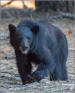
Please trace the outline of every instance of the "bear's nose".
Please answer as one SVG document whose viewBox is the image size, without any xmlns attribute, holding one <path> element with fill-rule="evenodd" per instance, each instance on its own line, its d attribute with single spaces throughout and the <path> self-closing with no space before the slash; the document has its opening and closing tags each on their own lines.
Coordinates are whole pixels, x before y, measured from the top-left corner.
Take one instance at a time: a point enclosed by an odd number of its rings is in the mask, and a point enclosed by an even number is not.
<svg viewBox="0 0 75 93">
<path fill-rule="evenodd" d="M 22 49 L 25 50 L 29 47 L 23 46 L 22 45 Z"/>
</svg>

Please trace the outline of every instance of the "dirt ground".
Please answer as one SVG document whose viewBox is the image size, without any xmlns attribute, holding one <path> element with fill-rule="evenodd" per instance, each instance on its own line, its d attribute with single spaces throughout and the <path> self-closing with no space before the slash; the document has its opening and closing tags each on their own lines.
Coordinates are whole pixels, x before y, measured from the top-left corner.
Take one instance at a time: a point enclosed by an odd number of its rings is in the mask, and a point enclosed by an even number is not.
<svg viewBox="0 0 75 93">
<path fill-rule="evenodd" d="M 15 18 L 10 17 L 6 18 L 8 17 L 1 17 L 0 22 L 0 93 L 74 93 L 75 89 L 75 35 L 74 20 L 66 19 L 55 19 L 47 20 L 50 22 L 60 28 L 65 33 L 68 40 L 69 52 L 67 63 L 68 79 L 68 81 L 56 81 L 58 82 L 49 81 L 49 79 L 47 78 L 40 81 L 40 83 L 35 82 L 35 83 L 30 84 L 22 85 L 21 80 L 18 73 L 16 66 L 15 55 L 14 56 L 14 51 L 9 42 L 9 37 L 8 24 L 10 23 L 14 23 L 16 26 L 21 20 L 26 19 L 32 19 L 31 17 L 26 15 L 27 16 Z M 38 13 L 39 17 L 35 16 L 38 14 L 35 14 L 33 18 L 36 20 L 40 20 L 42 18 L 43 20 L 43 14 L 39 14 Z"/>
</svg>

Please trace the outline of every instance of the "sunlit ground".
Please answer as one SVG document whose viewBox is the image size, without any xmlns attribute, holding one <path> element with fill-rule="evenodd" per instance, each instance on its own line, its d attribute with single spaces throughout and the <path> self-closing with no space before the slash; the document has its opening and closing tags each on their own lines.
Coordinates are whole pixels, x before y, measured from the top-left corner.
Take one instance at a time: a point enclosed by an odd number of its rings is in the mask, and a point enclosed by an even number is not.
<svg viewBox="0 0 75 93">
<path fill-rule="evenodd" d="M 18 1 L 13 1 L 11 4 L 7 5 L 6 6 L 6 7 L 10 7 L 19 8 L 19 9 L 23 8 L 23 5 L 22 0 L 16 0 Z M 35 5 L 35 0 L 27 0 L 25 1 L 24 2 L 25 6 L 34 10 L 36 8 Z M 9 2 L 9 0 L 1 0 L 1 6 L 2 6 Z"/>
</svg>

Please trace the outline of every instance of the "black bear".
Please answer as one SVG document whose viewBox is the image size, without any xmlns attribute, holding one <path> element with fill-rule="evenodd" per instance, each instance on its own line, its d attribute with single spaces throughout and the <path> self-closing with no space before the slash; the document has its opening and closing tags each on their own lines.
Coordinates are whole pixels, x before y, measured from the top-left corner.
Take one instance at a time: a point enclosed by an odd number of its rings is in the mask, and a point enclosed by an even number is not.
<svg viewBox="0 0 75 93">
<path fill-rule="evenodd" d="M 62 31 L 58 28 L 51 24 L 46 22 L 40 21 L 39 22 L 30 20 L 23 20 L 25 21 L 21 21 L 17 27 L 15 25 L 11 24 L 9 24 L 10 40 L 11 45 L 14 47 L 15 51 L 16 58 L 18 70 L 23 83 L 23 84 L 30 83 L 35 81 L 39 81 L 44 78 L 50 75 L 50 80 L 67 80 L 67 71 L 66 64 L 68 53 L 68 46 L 66 37 Z M 38 69 L 37 67 L 36 71 L 32 72 L 32 62 L 33 62 L 38 65 Z"/>
</svg>

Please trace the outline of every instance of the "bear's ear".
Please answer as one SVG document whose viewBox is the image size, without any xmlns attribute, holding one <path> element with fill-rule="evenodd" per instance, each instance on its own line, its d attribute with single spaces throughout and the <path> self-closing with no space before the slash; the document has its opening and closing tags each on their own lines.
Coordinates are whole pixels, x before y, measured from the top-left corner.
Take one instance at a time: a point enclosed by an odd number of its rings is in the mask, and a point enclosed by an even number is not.
<svg viewBox="0 0 75 93">
<path fill-rule="evenodd" d="M 34 34 L 37 34 L 39 31 L 39 27 L 40 26 L 36 25 L 32 27 L 31 30 Z"/>
<path fill-rule="evenodd" d="M 10 32 L 15 32 L 16 28 L 15 25 L 11 24 L 10 23 L 8 27 Z"/>
</svg>

